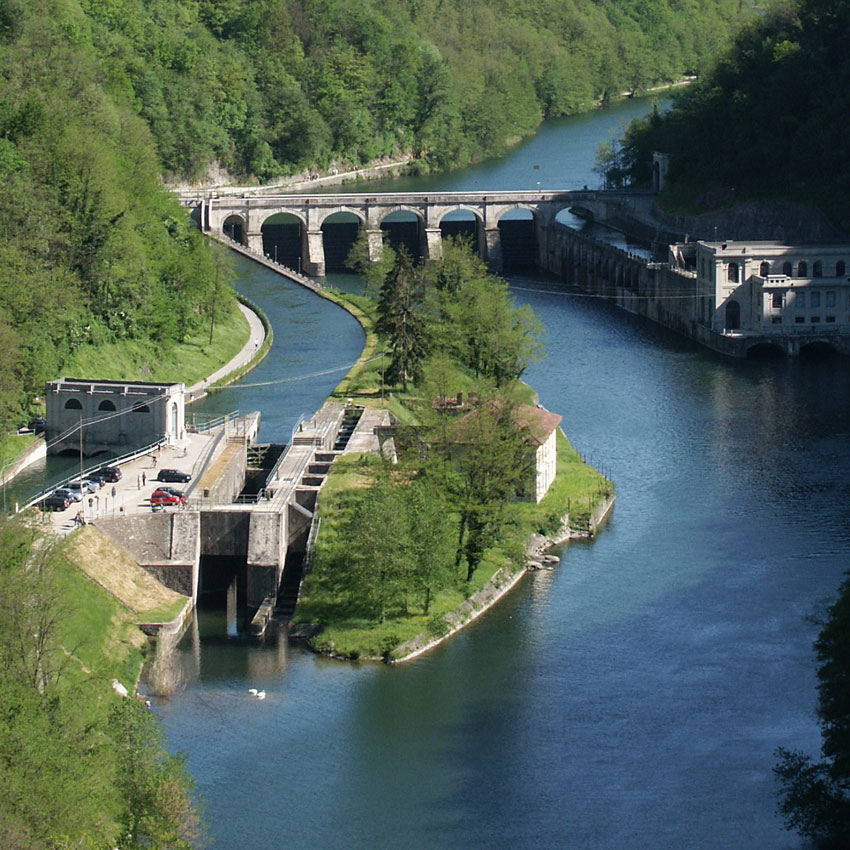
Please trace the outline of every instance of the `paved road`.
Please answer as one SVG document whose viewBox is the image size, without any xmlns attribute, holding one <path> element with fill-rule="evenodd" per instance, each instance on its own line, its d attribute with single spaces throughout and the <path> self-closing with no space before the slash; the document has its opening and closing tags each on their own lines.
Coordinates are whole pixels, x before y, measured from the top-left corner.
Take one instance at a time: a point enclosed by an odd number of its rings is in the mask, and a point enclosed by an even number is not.
<svg viewBox="0 0 850 850">
<path fill-rule="evenodd" d="M 254 356 L 263 343 L 266 335 L 262 322 L 254 311 L 240 303 L 239 307 L 249 324 L 250 332 L 248 341 L 241 351 L 231 360 L 211 375 L 186 389 L 186 402 L 195 401 L 204 396 L 207 386 L 236 371 L 248 363 Z"/>
</svg>

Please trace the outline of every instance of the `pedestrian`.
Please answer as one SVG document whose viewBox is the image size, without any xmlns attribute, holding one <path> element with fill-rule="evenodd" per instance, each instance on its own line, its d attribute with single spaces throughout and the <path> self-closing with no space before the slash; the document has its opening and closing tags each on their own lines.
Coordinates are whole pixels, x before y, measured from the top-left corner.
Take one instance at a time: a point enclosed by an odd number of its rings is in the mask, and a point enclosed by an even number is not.
<svg viewBox="0 0 850 850">
<path fill-rule="evenodd" d="M 142 487 L 146 486 L 146 476 L 144 472 L 144 470 L 141 474 L 141 479 Z"/>
<path fill-rule="evenodd" d="M 259 347 L 260 343 L 258 339 L 255 339 L 254 344 L 255 348 L 255 352 Z"/>
<path fill-rule="evenodd" d="M 116 487 L 113 485 L 111 489 L 111 495 L 113 499 L 114 500 L 116 496 Z"/>
<path fill-rule="evenodd" d="M 137 489 L 141 490 L 142 485 L 141 482 L 141 475 L 137 476 Z"/>
</svg>

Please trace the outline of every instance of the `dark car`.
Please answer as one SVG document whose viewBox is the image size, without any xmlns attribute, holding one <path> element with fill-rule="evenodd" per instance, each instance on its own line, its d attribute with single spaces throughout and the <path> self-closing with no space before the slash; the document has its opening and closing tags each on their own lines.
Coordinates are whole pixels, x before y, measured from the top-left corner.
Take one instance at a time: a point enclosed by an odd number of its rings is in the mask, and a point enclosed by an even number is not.
<svg viewBox="0 0 850 850">
<path fill-rule="evenodd" d="M 91 473 L 83 479 L 84 483 L 89 483 L 92 490 L 97 490 L 103 487 L 105 483 L 105 478 L 99 473 Z"/>
<path fill-rule="evenodd" d="M 74 490 L 66 488 L 59 488 L 54 491 L 52 495 L 58 497 L 67 498 L 72 501 L 81 502 L 83 499 L 83 494 L 78 490 Z"/>
<path fill-rule="evenodd" d="M 185 503 L 185 498 L 181 495 L 177 495 L 165 489 L 157 489 L 151 494 L 150 501 L 152 506 L 164 506 L 171 505 L 175 506 Z"/>
<path fill-rule="evenodd" d="M 187 483 L 192 479 L 190 474 L 176 469 L 164 468 L 159 471 L 157 478 L 158 481 L 167 482 L 172 482 Z"/>
<path fill-rule="evenodd" d="M 166 485 L 160 485 L 162 486 L 157 486 L 156 490 L 166 492 L 178 497 L 185 502 L 185 495 L 184 491 L 178 488 L 172 486 Z"/>
<path fill-rule="evenodd" d="M 122 477 L 122 473 L 120 467 L 108 466 L 99 470 L 98 475 L 100 475 L 106 482 L 113 483 L 120 481 Z"/>
<path fill-rule="evenodd" d="M 42 499 L 39 505 L 44 511 L 61 511 L 66 509 L 73 501 L 70 497 L 54 493 Z"/>
</svg>

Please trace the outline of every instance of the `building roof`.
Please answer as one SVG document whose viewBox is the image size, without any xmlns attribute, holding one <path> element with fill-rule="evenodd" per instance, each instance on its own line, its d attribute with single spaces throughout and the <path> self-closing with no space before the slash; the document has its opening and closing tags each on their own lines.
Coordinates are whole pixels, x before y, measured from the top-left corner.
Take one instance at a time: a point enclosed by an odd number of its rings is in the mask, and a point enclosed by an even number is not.
<svg viewBox="0 0 850 850">
<path fill-rule="evenodd" d="M 520 405 L 514 412 L 514 420 L 519 427 L 527 428 L 532 442 L 542 445 L 562 421 L 562 417 L 539 406 L 535 407 L 528 405 Z"/>
</svg>

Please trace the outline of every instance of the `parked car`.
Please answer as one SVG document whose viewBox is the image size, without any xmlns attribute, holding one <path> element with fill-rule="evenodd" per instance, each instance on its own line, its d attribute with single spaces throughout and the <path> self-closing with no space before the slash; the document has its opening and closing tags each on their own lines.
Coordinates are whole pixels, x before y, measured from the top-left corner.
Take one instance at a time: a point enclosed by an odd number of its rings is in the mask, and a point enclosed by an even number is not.
<svg viewBox="0 0 850 850">
<path fill-rule="evenodd" d="M 89 483 L 91 491 L 95 491 L 103 487 L 105 483 L 105 478 L 98 473 L 91 473 L 84 478 L 83 481 Z"/>
<path fill-rule="evenodd" d="M 42 510 L 49 511 L 62 511 L 68 508 L 73 501 L 70 496 L 64 496 L 53 494 L 43 498 L 39 504 Z"/>
<path fill-rule="evenodd" d="M 78 502 L 82 501 L 84 495 L 78 491 L 80 490 L 74 490 L 67 488 L 57 488 L 52 495 L 67 498 L 73 501 Z"/>
<path fill-rule="evenodd" d="M 191 474 L 174 469 L 165 468 L 158 471 L 157 481 L 168 482 L 188 483 L 191 479 Z"/>
<path fill-rule="evenodd" d="M 106 482 L 113 483 L 120 481 L 122 477 L 122 472 L 120 468 L 116 466 L 107 466 L 99 470 L 98 474 L 103 477 Z"/>
<path fill-rule="evenodd" d="M 151 494 L 150 501 L 152 506 L 166 506 L 170 505 L 175 506 L 185 503 L 185 498 L 174 494 L 166 490 L 158 489 Z"/>
<path fill-rule="evenodd" d="M 96 487 L 86 479 L 81 480 L 77 479 L 66 484 L 65 488 L 82 494 L 83 496 L 93 491 Z"/>
<path fill-rule="evenodd" d="M 166 485 L 160 485 L 155 489 L 158 491 L 163 491 L 169 493 L 178 497 L 185 502 L 185 495 L 184 491 L 178 488 L 172 486 Z"/>
</svg>

